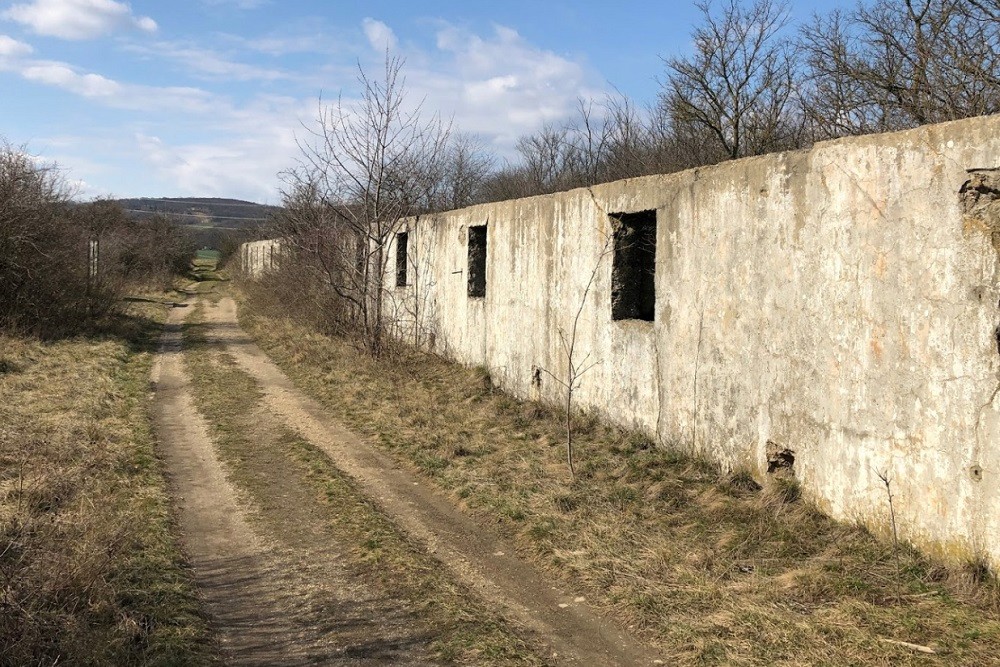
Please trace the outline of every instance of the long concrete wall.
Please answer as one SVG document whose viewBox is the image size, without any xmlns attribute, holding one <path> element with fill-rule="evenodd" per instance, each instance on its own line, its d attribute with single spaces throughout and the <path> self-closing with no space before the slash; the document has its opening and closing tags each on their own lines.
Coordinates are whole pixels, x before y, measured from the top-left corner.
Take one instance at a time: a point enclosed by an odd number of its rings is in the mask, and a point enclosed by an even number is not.
<svg viewBox="0 0 1000 667">
<path fill-rule="evenodd" d="M 257 278 L 261 276 L 266 272 L 277 267 L 280 257 L 281 246 L 279 240 L 270 239 L 240 244 L 240 268 L 248 277 Z"/>
<path fill-rule="evenodd" d="M 835 517 L 861 520 L 884 530 L 888 514 L 885 490 L 877 472 L 890 474 L 903 536 L 955 560 L 980 556 L 1000 565 L 1000 358 L 997 329 L 1000 307 L 997 220 L 987 191 L 1000 160 L 1000 116 L 923 127 L 912 131 L 823 142 L 810 150 L 740 160 L 678 174 L 646 177 L 407 220 L 407 285 L 397 287 L 395 270 L 385 276 L 401 327 L 442 353 L 467 364 L 486 365 L 503 388 L 519 396 L 560 400 L 562 388 L 538 368 L 565 377 L 567 361 L 560 338 L 571 330 L 577 311 L 576 361 L 595 364 L 582 378 L 576 405 L 654 434 L 662 444 L 699 452 L 727 467 L 748 466 L 765 478 L 769 453 L 794 450 L 794 471 L 808 497 Z M 656 210 L 655 321 L 611 320 L 613 256 L 604 251 L 614 224 L 608 214 Z M 487 225 L 486 297 L 468 296 L 469 227 Z M 970 179 L 981 186 L 959 194 Z"/>
</svg>

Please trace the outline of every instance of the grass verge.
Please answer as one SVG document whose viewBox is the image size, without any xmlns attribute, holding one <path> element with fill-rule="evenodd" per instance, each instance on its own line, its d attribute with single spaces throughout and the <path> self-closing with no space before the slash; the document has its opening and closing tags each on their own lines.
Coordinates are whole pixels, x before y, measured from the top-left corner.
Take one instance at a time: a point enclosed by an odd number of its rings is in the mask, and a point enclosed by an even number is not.
<svg viewBox="0 0 1000 667">
<path fill-rule="evenodd" d="M 859 527 L 833 522 L 799 499 L 793 483 L 759 491 L 746 475 L 721 476 L 714 466 L 656 446 L 646 438 L 582 416 L 577 421 L 578 476 L 571 481 L 564 465 L 561 415 L 543 405 L 517 401 L 495 390 L 483 370 L 468 369 L 429 355 L 403 351 L 388 360 L 374 361 L 345 342 L 243 306 L 240 322 L 302 388 L 323 402 L 336 417 L 410 463 L 472 511 L 513 536 L 522 551 L 571 586 L 577 586 L 682 665 L 853 665 L 995 664 L 1000 645 L 1000 588 L 977 568 L 949 569 L 906 547 L 901 554 L 902 596 L 896 597 L 896 566 L 891 545 Z M 897 642 L 929 646 L 937 653 L 929 656 Z"/>
<path fill-rule="evenodd" d="M 453 582 L 434 559 L 410 542 L 358 488 L 330 462 L 328 457 L 268 413 L 259 385 L 236 365 L 234 359 L 200 333 L 200 307 L 191 314 L 185 333 L 186 365 L 192 380 L 197 404 L 211 426 L 218 451 L 237 487 L 251 499 L 256 518 L 277 541 L 303 553 L 320 548 L 339 549 L 336 560 L 347 564 L 353 579 L 393 607 L 401 601 L 411 617 L 406 623 L 421 627 L 436 658 L 446 663 L 477 665 L 541 665 L 541 660 L 511 629 L 506 621 Z"/>
<path fill-rule="evenodd" d="M 200 616 L 194 590 L 175 540 L 168 496 L 155 452 L 149 412 L 149 374 L 164 307 L 143 302 L 93 336 L 45 342 L 0 334 L 0 663 L 15 665 L 87 664 L 94 665 L 195 665 L 213 663 L 205 619 Z"/>
</svg>

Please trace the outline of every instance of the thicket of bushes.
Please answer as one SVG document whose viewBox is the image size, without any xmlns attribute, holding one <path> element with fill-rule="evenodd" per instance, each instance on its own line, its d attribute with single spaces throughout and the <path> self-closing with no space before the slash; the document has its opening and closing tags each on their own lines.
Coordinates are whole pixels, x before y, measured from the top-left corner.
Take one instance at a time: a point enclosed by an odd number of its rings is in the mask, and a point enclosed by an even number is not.
<svg viewBox="0 0 1000 667">
<path fill-rule="evenodd" d="M 184 270 L 194 250 L 193 244 L 165 218 L 131 221 L 117 204 L 103 200 L 85 204 L 73 203 L 69 189 L 57 168 L 39 163 L 25 151 L 0 142 L 0 329 L 21 331 L 51 338 L 80 330 L 119 307 L 125 286 L 140 283 L 158 286 L 168 286 L 172 273 Z"/>
</svg>

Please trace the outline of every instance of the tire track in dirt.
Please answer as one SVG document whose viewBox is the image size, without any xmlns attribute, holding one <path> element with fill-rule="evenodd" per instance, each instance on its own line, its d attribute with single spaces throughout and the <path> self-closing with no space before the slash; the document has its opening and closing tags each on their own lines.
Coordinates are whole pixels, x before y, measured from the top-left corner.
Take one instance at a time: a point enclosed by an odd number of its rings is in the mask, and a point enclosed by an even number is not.
<svg viewBox="0 0 1000 667">
<path fill-rule="evenodd" d="M 248 507 L 231 483 L 213 445 L 208 424 L 197 409 L 182 357 L 183 327 L 188 308 L 173 308 L 161 339 L 152 377 L 155 396 L 153 413 L 161 454 L 165 461 L 170 489 L 178 512 L 182 543 L 215 631 L 221 656 L 226 664 L 253 665 L 338 665 L 429 664 L 426 636 L 410 630 L 406 611 L 387 609 L 383 600 L 376 604 L 337 563 L 334 549 L 326 560 L 314 551 L 289 549 L 257 531 L 248 519 Z"/>
<path fill-rule="evenodd" d="M 327 416 L 321 405 L 296 389 L 291 381 L 252 341 L 238 325 L 235 302 L 228 297 L 206 308 L 207 323 L 214 327 L 213 337 L 224 343 L 239 365 L 258 381 L 264 392 L 267 406 L 289 426 L 331 458 L 335 465 L 357 481 L 359 485 L 390 517 L 484 599 L 499 606 L 533 632 L 535 641 L 548 647 L 552 661 L 562 664 L 597 665 L 644 665 L 663 664 L 653 652 L 625 633 L 582 599 L 557 588 L 537 569 L 513 555 L 513 547 L 480 523 L 459 511 L 448 499 L 424 485 L 419 478 Z"/>
</svg>

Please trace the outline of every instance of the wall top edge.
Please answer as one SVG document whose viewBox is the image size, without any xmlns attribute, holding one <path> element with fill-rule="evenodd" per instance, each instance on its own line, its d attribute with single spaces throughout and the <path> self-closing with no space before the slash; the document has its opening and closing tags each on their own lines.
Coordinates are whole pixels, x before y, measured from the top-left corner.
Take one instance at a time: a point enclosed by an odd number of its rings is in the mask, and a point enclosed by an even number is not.
<svg viewBox="0 0 1000 667">
<path fill-rule="evenodd" d="M 808 160 L 811 155 L 843 147 L 860 149 L 913 143 L 917 140 L 926 145 L 926 139 L 933 135 L 955 135 L 967 131 L 981 130 L 993 126 L 996 132 L 1000 133 L 1000 114 L 942 122 L 899 131 L 844 137 L 821 141 L 808 148 L 773 153 L 730 160 L 680 171 L 634 177 L 546 194 L 474 205 L 468 207 L 404 218 L 403 222 L 429 217 L 459 215 L 475 215 L 477 211 L 488 211 L 500 206 L 522 206 L 577 197 L 588 191 L 595 196 L 601 196 L 626 186 L 639 188 L 656 183 L 683 183 L 692 179 L 699 179 L 735 170 L 745 170 L 756 165 L 777 164 L 793 160 Z"/>
</svg>

